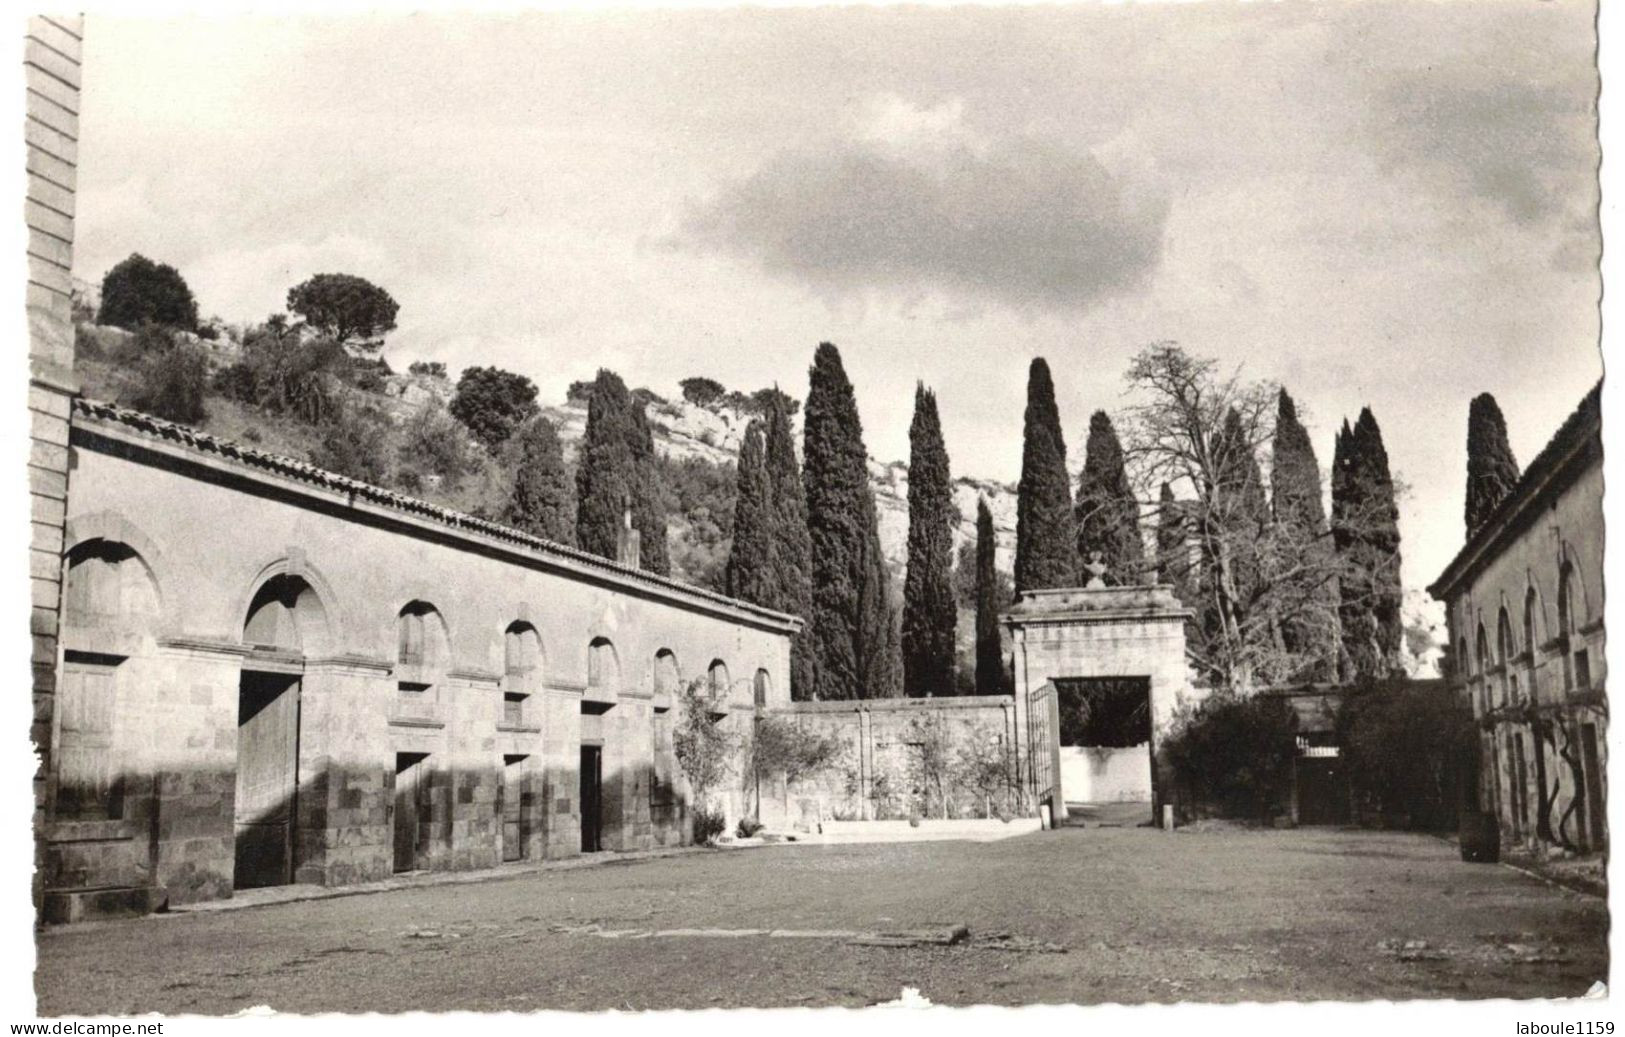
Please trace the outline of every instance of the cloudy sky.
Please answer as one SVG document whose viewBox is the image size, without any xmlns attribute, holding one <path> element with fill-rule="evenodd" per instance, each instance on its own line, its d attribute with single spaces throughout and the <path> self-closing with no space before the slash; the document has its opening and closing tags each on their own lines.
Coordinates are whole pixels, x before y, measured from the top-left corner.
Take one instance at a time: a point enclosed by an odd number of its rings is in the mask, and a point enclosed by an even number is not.
<svg viewBox="0 0 1625 1037">
<path fill-rule="evenodd" d="M 549 400 L 602 365 L 665 394 L 694 373 L 746 390 L 775 382 L 801 397 L 814 345 L 827 338 L 841 346 L 876 458 L 903 458 L 915 379 L 937 388 L 955 474 L 1016 478 L 1027 358 L 1050 359 L 1070 447 L 1079 453 L 1091 410 L 1120 407 L 1126 360 L 1147 343 L 1170 339 L 1293 390 L 1325 466 L 1338 422 L 1372 406 L 1397 471 L 1413 488 L 1403 514 L 1406 584 L 1429 582 L 1460 546 L 1467 400 L 1486 389 L 1500 398 L 1520 462 L 1529 460 L 1599 374 L 1592 9 L 1582 2 L 1406 3 L 808 10 L 275 20 L 87 21 L 77 274 L 92 281 L 133 250 L 179 266 L 208 312 L 239 322 L 280 310 L 288 287 L 317 271 L 355 272 L 388 288 L 402 306 L 388 357 L 504 366 L 533 377 Z"/>
</svg>

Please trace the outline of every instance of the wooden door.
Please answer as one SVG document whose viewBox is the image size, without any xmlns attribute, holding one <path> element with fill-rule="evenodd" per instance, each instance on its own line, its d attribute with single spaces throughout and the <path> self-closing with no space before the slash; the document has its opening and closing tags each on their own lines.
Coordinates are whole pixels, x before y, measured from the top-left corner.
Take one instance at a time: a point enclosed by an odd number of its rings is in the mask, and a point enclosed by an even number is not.
<svg viewBox="0 0 1625 1037">
<path fill-rule="evenodd" d="M 427 753 L 397 753 L 393 807 L 393 824 L 394 872 L 414 871 L 418 866 L 418 848 L 420 840 L 420 812 L 426 790 Z"/>
<path fill-rule="evenodd" d="M 1582 763 L 1585 781 L 1586 816 L 1589 823 L 1589 849 L 1596 851 L 1606 847 L 1606 808 L 1599 757 L 1596 724 L 1582 724 Z"/>
<path fill-rule="evenodd" d="M 296 809 L 300 678 L 290 675 L 244 671 L 240 681 L 235 812 L 235 888 L 248 888 L 289 883 L 292 871 L 293 832 Z"/>
<path fill-rule="evenodd" d="M 523 859 L 525 855 L 524 838 L 524 762 L 527 758 L 522 755 L 505 756 L 501 806 L 503 861 L 514 861 Z"/>
<path fill-rule="evenodd" d="M 580 764 L 581 852 L 598 852 L 601 848 L 601 746 L 581 746 Z"/>
<path fill-rule="evenodd" d="M 112 740 L 117 661 L 70 653 L 64 667 L 58 701 L 59 724 L 57 758 L 57 780 L 54 816 L 66 820 L 97 820 L 121 818 L 119 783 Z"/>
</svg>

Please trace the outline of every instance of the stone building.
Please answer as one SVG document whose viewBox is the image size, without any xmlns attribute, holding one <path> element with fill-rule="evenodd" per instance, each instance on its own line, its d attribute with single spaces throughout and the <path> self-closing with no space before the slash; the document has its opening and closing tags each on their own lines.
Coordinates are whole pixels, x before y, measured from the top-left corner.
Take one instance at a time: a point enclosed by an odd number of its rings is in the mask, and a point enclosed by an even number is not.
<svg viewBox="0 0 1625 1037">
<path fill-rule="evenodd" d="M 1604 526 L 1600 386 L 1592 390 L 1527 468 L 1512 491 L 1428 590 L 1447 606 L 1451 676 L 1470 701 L 1480 728 L 1479 806 L 1497 816 L 1504 846 L 1539 850 L 1596 851 L 1606 849 L 1606 676 L 1603 595 Z"/>
</svg>

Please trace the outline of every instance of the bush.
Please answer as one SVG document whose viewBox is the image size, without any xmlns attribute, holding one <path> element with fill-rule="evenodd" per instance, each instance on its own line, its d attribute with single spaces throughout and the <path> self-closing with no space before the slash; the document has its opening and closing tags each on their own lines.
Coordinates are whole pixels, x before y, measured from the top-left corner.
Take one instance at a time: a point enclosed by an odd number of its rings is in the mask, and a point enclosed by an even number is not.
<svg viewBox="0 0 1625 1037">
<path fill-rule="evenodd" d="M 96 323 L 135 330 L 147 322 L 192 331 L 197 326 L 197 305 L 191 291 L 177 270 L 166 264 L 158 264 L 138 254 L 133 254 L 107 272 L 102 281 L 101 300 Z"/>
<path fill-rule="evenodd" d="M 344 375 L 351 385 L 364 392 L 383 393 L 385 386 L 385 379 L 394 372 L 383 358 L 363 358 L 345 357 L 346 362 L 342 364 Z"/>
<path fill-rule="evenodd" d="M 1290 785 L 1296 745 L 1296 716 L 1285 700 L 1274 696 L 1243 696 L 1217 690 L 1193 708 L 1183 703 L 1176 715 L 1170 733 L 1161 750 L 1190 812 L 1265 820 L 1284 799 Z"/>
<path fill-rule="evenodd" d="M 389 420 L 374 408 L 351 405 L 339 408 L 333 418 L 324 425 L 321 441 L 311 457 L 314 464 L 345 476 L 374 484 L 384 484 L 389 474 L 387 452 Z"/>
<path fill-rule="evenodd" d="M 244 335 L 243 359 L 216 379 L 221 392 L 274 413 L 288 413 L 316 426 L 332 419 L 340 406 L 335 372 L 343 366 L 345 353 L 333 340 L 324 338 L 307 339 L 297 329 L 290 326 L 282 315 L 276 315 Z"/>
<path fill-rule="evenodd" d="M 362 278 L 346 274 L 319 274 L 288 290 L 286 304 L 289 311 L 300 315 L 311 326 L 343 347 L 353 347 L 364 353 L 376 352 L 382 345 L 382 336 L 394 328 L 399 306 L 385 290 Z"/>
<path fill-rule="evenodd" d="M 578 380 L 569 384 L 566 394 L 566 402 L 584 406 L 590 403 L 594 382 Z"/>
<path fill-rule="evenodd" d="M 453 482 L 462 478 L 470 468 L 470 440 L 464 428 L 440 404 L 431 404 L 420 409 L 405 422 L 401 430 L 398 457 L 403 467 L 402 476 L 411 471 L 414 475 L 431 474 Z"/>
<path fill-rule="evenodd" d="M 518 427 L 538 413 L 536 401 L 537 388 L 527 377 L 495 367 L 472 367 L 465 369 L 457 384 L 450 408 L 451 415 L 464 424 L 476 439 L 495 453 Z"/>
<path fill-rule="evenodd" d="M 715 402 L 723 397 L 726 390 L 719 382 L 709 378 L 699 376 L 682 379 L 679 383 L 684 399 L 694 405 L 703 407 Z"/>
<path fill-rule="evenodd" d="M 1388 817 L 1402 817 L 1413 827 L 1439 831 L 1455 826 L 1462 794 L 1462 765 L 1476 766 L 1478 746 L 1470 709 L 1446 686 L 1422 684 L 1401 679 L 1355 687 L 1344 696 L 1337 718 L 1338 737 L 1356 800 L 1369 811 Z"/>
<path fill-rule="evenodd" d="M 702 677 L 689 682 L 680 689 L 672 735 L 673 752 L 688 781 L 690 792 L 697 809 L 707 807 L 709 796 L 734 770 L 734 758 L 739 748 L 738 738 L 725 728 L 725 718 L 712 714 L 709 680 Z"/>
<path fill-rule="evenodd" d="M 204 400 L 209 381 L 208 358 L 202 349 L 194 345 L 175 343 L 167 334 L 148 325 L 143 328 L 141 338 L 152 342 L 139 367 L 139 381 L 133 401 L 137 408 L 164 419 L 194 425 L 202 422 L 207 416 Z M 156 344 L 160 338 L 169 344 Z"/>
<path fill-rule="evenodd" d="M 726 830 L 725 818 L 721 812 L 707 809 L 703 807 L 697 807 L 692 811 L 693 837 L 696 844 L 710 844 Z"/>
<path fill-rule="evenodd" d="M 742 817 L 736 828 L 736 837 L 743 839 L 753 838 L 758 833 L 763 830 L 764 826 L 756 817 Z"/>
<path fill-rule="evenodd" d="M 448 377 L 444 362 L 434 361 L 415 361 L 409 364 L 408 373 L 415 376 L 424 376 L 433 378 L 444 379 Z"/>
</svg>

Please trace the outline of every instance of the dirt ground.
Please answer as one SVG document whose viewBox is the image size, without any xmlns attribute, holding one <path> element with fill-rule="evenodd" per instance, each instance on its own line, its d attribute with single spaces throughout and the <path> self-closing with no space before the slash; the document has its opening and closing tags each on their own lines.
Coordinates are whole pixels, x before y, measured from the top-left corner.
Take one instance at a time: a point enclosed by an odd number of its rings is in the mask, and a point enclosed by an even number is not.
<svg viewBox="0 0 1625 1037">
<path fill-rule="evenodd" d="M 1195 832 L 1090 826 L 1034 834 L 1001 841 L 828 846 L 783 845 L 522 875 L 478 884 L 432 887 L 229 911 L 167 916 L 46 931 L 40 936 L 36 986 L 41 1014 L 228 1013 L 259 1004 L 289 1012 L 500 1011 L 860 1005 L 889 1001 L 911 986 L 937 1004 L 1538 997 L 1579 995 L 1608 973 L 1606 902 L 1496 866 L 1463 864 L 1452 847 L 1431 837 L 1396 833 L 1222 829 Z M 808 936 L 808 931 L 939 931 L 967 925 L 969 942 L 911 947 L 853 945 L 848 935 Z M 795 939 L 748 930 L 799 931 Z"/>
</svg>

